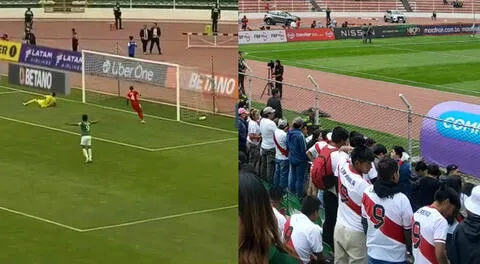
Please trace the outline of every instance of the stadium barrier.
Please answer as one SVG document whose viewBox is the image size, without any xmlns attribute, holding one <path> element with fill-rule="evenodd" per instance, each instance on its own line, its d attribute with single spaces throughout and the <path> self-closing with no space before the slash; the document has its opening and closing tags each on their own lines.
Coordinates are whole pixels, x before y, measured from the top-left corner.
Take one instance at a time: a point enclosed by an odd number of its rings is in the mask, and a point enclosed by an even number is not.
<svg viewBox="0 0 480 264">
<path fill-rule="evenodd" d="M 280 30 L 269 30 L 247 31 L 240 31 L 238 34 L 238 38 L 239 44 L 252 44 L 275 43 L 282 43 L 287 42 L 286 31 L 282 29 Z"/>
<path fill-rule="evenodd" d="M 335 35 L 333 30 L 329 28 L 301 28 L 297 29 L 285 29 L 288 43 L 289 42 L 306 41 L 320 41 L 335 40 Z"/>
<path fill-rule="evenodd" d="M 308 108 L 312 107 L 316 109 L 316 119 L 323 128 L 332 129 L 340 124 L 348 129 L 357 131 L 376 140 L 377 144 L 383 144 L 388 148 L 397 145 L 405 147 L 410 155 L 417 156 L 426 154 L 425 159 L 429 162 L 434 162 L 445 167 L 454 161 L 462 168 L 462 172 L 480 177 L 480 165 L 469 158 L 464 158 L 466 154 L 459 154 L 451 150 L 459 148 L 459 142 L 469 142 L 469 147 L 462 147 L 462 151 L 469 153 L 478 149 L 479 144 L 478 139 L 480 135 L 480 109 L 474 110 L 463 106 L 462 111 L 469 113 L 458 115 L 455 111 L 460 107 L 444 110 L 446 112 L 457 114 L 455 119 L 447 115 L 421 114 L 412 109 L 406 98 L 400 95 L 398 99 L 404 102 L 405 108 L 398 108 L 322 91 L 315 81 L 311 78 L 312 84 L 311 88 L 283 82 L 283 97 L 282 104 L 284 116 L 289 122 L 298 116 L 304 116 Z M 246 92 L 251 107 L 261 109 L 265 106 L 268 98 L 268 90 L 264 88 L 266 83 L 276 81 L 246 73 Z M 422 144 L 428 140 L 437 145 L 442 144 L 443 153 L 432 153 L 428 154 Z M 447 132 L 440 130 L 440 127 L 453 128 Z M 425 132 L 434 130 L 441 132 L 435 133 Z M 443 155 L 441 159 L 438 155 Z"/>
<path fill-rule="evenodd" d="M 13 63 L 9 63 L 8 78 L 8 82 L 11 84 L 42 90 L 50 92 L 54 92 L 58 94 L 69 95 L 70 93 L 70 81 L 69 77 L 65 72 L 61 72 L 38 67 L 28 66 Z"/>
</svg>

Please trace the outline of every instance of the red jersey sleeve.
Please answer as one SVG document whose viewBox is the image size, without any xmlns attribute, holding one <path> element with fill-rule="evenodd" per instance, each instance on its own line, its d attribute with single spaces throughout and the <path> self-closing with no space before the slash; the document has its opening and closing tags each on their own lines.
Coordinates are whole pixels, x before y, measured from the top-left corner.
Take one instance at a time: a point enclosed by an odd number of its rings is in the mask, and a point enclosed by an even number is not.
<svg viewBox="0 0 480 264">
<path fill-rule="evenodd" d="M 138 102 L 139 93 L 136 91 L 130 91 L 129 93 L 128 91 L 127 98 L 132 102 Z"/>
</svg>

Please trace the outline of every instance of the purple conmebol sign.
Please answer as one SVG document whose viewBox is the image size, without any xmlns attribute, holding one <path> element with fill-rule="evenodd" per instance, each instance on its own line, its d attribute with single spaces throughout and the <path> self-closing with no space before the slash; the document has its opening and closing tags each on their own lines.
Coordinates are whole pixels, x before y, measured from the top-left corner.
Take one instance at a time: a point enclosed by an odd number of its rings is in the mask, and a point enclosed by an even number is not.
<svg viewBox="0 0 480 264">
<path fill-rule="evenodd" d="M 23 44 L 21 49 L 20 58 L 19 62 L 24 64 L 40 66 L 60 70 L 74 72 L 81 72 L 82 66 L 82 55 L 80 52 L 68 51 L 70 50 L 57 49 L 41 46 Z"/>
<path fill-rule="evenodd" d="M 444 167 L 454 163 L 459 166 L 460 171 L 474 176 L 480 179 L 480 105 L 470 104 L 461 102 L 452 101 L 439 104 L 433 107 L 428 114 L 429 118 L 424 118 L 420 138 L 421 154 L 427 162 L 434 163 Z"/>
</svg>

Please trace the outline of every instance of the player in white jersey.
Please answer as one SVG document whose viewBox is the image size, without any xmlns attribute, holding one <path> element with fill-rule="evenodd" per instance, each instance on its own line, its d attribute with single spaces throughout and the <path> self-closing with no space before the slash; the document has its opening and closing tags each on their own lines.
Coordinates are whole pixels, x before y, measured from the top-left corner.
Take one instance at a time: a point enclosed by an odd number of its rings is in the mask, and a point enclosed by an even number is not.
<svg viewBox="0 0 480 264">
<path fill-rule="evenodd" d="M 364 191 L 368 188 L 369 184 L 363 177 L 362 174 L 367 173 L 371 168 L 374 157 L 372 150 L 362 145 L 354 148 L 351 154 L 351 163 L 345 163 L 339 169 L 338 185 L 339 203 L 336 223 L 334 233 L 334 242 L 335 264 L 364 264 L 366 259 L 365 235 L 363 231 L 361 220 L 361 202 Z"/>
<path fill-rule="evenodd" d="M 284 240 L 288 247 L 296 251 L 302 262 L 303 263 L 316 263 L 323 264 L 325 261 L 322 251 L 323 251 L 322 236 L 322 231 L 321 227 L 314 223 L 319 218 L 319 208 L 321 204 L 318 198 L 311 196 L 306 196 L 302 203 L 301 213 L 298 213 L 291 215 L 290 219 L 286 221 L 284 232 Z"/>
<path fill-rule="evenodd" d="M 397 184 L 399 179 L 399 168 L 398 164 L 395 160 L 388 158 L 384 158 L 379 161 L 378 166 L 378 179 L 374 185 L 369 186 L 363 195 L 362 202 L 362 224 L 367 237 L 368 264 L 407 264 L 407 248 L 410 248 L 411 242 L 410 232 L 413 213 L 409 200 L 401 191 Z"/>
<path fill-rule="evenodd" d="M 435 193 L 435 200 L 431 205 L 420 208 L 414 215 L 412 230 L 412 241 L 413 255 L 415 259 L 415 264 L 449 264 L 446 248 L 446 241 L 448 229 L 449 228 L 447 220 L 450 217 L 460 208 L 460 202 L 458 194 L 452 188 L 442 185 L 439 190 Z"/>
</svg>

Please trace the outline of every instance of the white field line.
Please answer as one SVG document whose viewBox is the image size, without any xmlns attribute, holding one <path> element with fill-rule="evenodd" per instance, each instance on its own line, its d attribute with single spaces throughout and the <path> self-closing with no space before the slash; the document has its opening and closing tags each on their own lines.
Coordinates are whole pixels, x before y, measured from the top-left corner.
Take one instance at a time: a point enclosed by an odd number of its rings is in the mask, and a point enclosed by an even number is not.
<svg viewBox="0 0 480 264">
<path fill-rule="evenodd" d="M 447 56 L 459 58 L 480 58 L 480 57 L 476 56 L 469 55 L 455 54 L 445 52 L 437 51 L 425 51 L 413 49 L 403 48 L 389 47 L 388 45 L 376 44 L 371 45 L 375 47 L 382 48 L 396 50 L 406 51 L 419 52 L 423 52 L 441 55 L 442 56 Z"/>
<path fill-rule="evenodd" d="M 15 93 L 19 93 L 19 91 L 8 91 L 6 92 L 0 92 L 0 95 L 11 94 Z"/>
<path fill-rule="evenodd" d="M 458 41 L 445 41 L 431 42 L 403 43 L 399 43 L 381 44 L 379 45 L 386 46 L 417 46 L 433 44 L 440 44 L 457 43 L 461 43 L 472 42 L 475 40 L 466 40 L 462 41 L 456 40 Z M 364 45 L 339 46 L 319 47 L 301 48 L 301 50 L 324 50 L 337 49 L 354 48 L 367 47 L 370 45 L 366 45 L 362 44 Z M 245 52 L 244 54 L 246 55 L 251 54 L 258 54 L 256 53 L 265 54 L 277 52 L 291 51 L 293 49 L 291 48 L 286 48 L 282 49 L 262 50 Z M 378 45 L 380 44 L 376 44 L 374 45 Z"/>
<path fill-rule="evenodd" d="M 238 140 L 238 138 L 225 138 L 227 139 L 223 139 L 208 141 L 197 143 L 188 144 L 182 145 L 173 146 L 169 147 L 165 147 L 154 149 L 152 150 L 155 151 L 162 151 L 178 149 L 183 148 L 187 148 L 196 146 L 200 146 L 213 144 L 226 142 L 236 140 Z"/>
<path fill-rule="evenodd" d="M 36 216 L 22 212 L 11 209 L 4 207 L 0 207 L 0 210 L 6 211 L 11 213 L 23 216 L 31 219 L 35 219 L 35 220 L 54 225 L 74 231 L 81 232 L 82 232 L 82 229 L 77 228 L 54 221 Z"/>
<path fill-rule="evenodd" d="M 179 121 L 183 124 L 184 124 L 196 127 L 223 132 L 235 134 L 237 134 L 237 131 L 230 130 L 217 128 L 213 127 L 191 123 L 190 123 L 183 121 Z M 110 110 L 120 112 L 136 115 L 136 113 L 135 112 L 117 108 L 105 106 L 100 105 L 86 102 L 85 105 L 93 106 L 98 108 Z M 13 87 L 4 86 L 0 85 L 0 88 L 3 88 L 20 92 L 28 94 L 44 96 L 44 94 L 25 90 L 13 88 Z M 144 114 L 144 116 L 160 120 L 172 122 L 178 122 L 176 120 L 148 114 Z M 79 104 L 83 104 L 82 102 L 65 98 L 58 97 L 57 100 L 63 100 L 61 101 L 71 102 Z"/>
<path fill-rule="evenodd" d="M 386 76 L 367 73 L 358 71 L 350 70 L 339 68 L 324 66 L 317 64 L 308 63 L 291 60 L 284 59 L 281 61 L 291 62 L 287 65 L 295 66 L 299 66 L 303 65 L 319 69 L 323 69 L 340 72 L 348 73 L 352 73 L 367 76 L 378 78 L 381 78 L 385 80 L 391 80 L 398 81 L 406 83 L 414 84 L 418 84 L 424 86 L 428 86 L 441 88 L 453 91 L 458 91 L 479 94 L 480 96 L 480 91 L 468 90 L 460 89 L 452 87 L 441 85 L 436 85 L 428 83 L 414 81 L 391 77 Z M 269 58 L 259 56 L 251 56 L 249 57 L 262 59 L 264 60 Z M 465 94 L 460 94 L 463 96 L 467 96 L 473 98 L 478 98 L 478 96 L 467 95 Z M 427 88 L 423 87 L 413 86 L 418 89 L 431 90 Z M 440 92 L 448 93 L 452 94 L 452 92 L 444 91 Z M 338 73 L 336 74 L 342 74 Z M 458 95 L 458 93 L 455 94 Z M 382 80 L 377 80 L 380 81 Z"/>
<path fill-rule="evenodd" d="M 85 229 L 82 229 L 81 232 L 89 232 L 93 231 L 111 229 L 116 228 L 136 225 L 141 224 L 158 221 L 176 218 L 187 216 L 207 213 L 211 212 L 220 211 L 236 208 L 239 206 L 237 205 L 230 205 L 232 206 L 228 206 L 210 209 L 194 211 L 190 212 L 172 215 L 160 217 L 141 220 L 123 223 L 119 224 L 103 226 Z"/>
<path fill-rule="evenodd" d="M 67 130 L 51 127 L 26 121 L 24 121 L 16 119 L 3 116 L 0 115 L 0 119 L 18 123 L 32 126 L 46 129 L 50 130 L 64 133 L 74 135 L 80 136 L 81 134 Z M 94 137 L 94 140 L 96 140 L 119 145 L 132 148 L 148 151 L 152 152 L 156 150 L 153 149 L 139 146 L 121 142 L 102 138 L 96 137 Z"/>
</svg>

